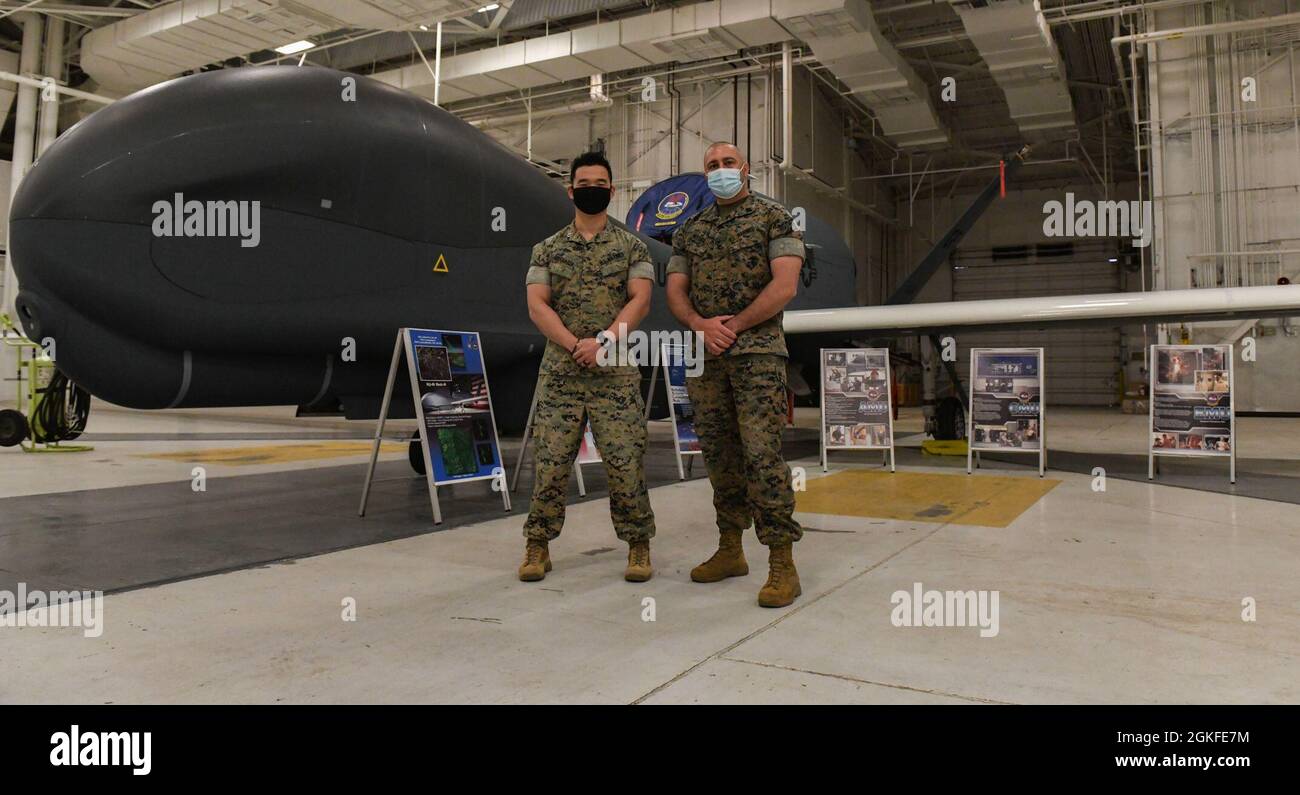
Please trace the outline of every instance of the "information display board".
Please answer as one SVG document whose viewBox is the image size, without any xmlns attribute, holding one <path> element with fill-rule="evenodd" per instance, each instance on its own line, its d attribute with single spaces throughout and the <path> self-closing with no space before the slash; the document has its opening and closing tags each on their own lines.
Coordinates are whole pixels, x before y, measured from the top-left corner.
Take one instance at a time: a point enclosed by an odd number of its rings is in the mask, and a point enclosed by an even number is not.
<svg viewBox="0 0 1300 795">
<path fill-rule="evenodd" d="M 436 485 L 489 478 L 499 475 L 502 467 L 499 445 L 478 334 L 471 332 L 448 332 L 408 328 L 409 350 L 414 362 L 413 387 L 418 395 L 423 424 L 427 473 Z"/>
<path fill-rule="evenodd" d="M 384 396 L 359 514 L 363 516 L 384 426 L 401 360 L 404 352 L 419 428 L 419 433 L 435 523 L 442 523 L 436 488 L 440 485 L 481 480 L 499 479 L 505 509 L 510 510 L 498 435 L 491 403 L 490 390 L 479 335 L 473 332 L 404 328 L 399 330 Z"/>
<path fill-rule="evenodd" d="M 892 382 L 888 349 L 882 348 L 821 349 L 821 455 L 823 471 L 828 471 L 828 450 L 882 450 L 887 458 L 891 472 L 895 470 L 893 435 Z"/>
<path fill-rule="evenodd" d="M 972 458 L 985 451 L 1037 453 L 1039 460 L 1039 476 L 1045 473 L 1046 447 L 1044 440 L 1044 350 L 1040 348 L 973 348 L 971 352 L 971 364 L 969 392 L 970 420 L 968 424 L 968 475 L 972 470 Z"/>
<path fill-rule="evenodd" d="M 1233 379 L 1233 346 L 1229 344 L 1210 345 L 1153 345 L 1150 350 L 1149 479 L 1155 476 L 1155 456 L 1229 457 L 1230 481 L 1235 483 L 1235 423 L 1232 403 Z"/>
</svg>

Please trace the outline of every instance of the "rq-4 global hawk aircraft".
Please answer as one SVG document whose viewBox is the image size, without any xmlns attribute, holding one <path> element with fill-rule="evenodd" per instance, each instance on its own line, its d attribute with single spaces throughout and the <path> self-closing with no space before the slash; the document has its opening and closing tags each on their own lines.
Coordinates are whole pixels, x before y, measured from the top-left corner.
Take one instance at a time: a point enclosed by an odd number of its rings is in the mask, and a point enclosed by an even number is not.
<svg viewBox="0 0 1300 795">
<path fill-rule="evenodd" d="M 500 425 L 519 429 L 527 413 L 544 340 L 527 317 L 524 278 L 533 245 L 572 219 L 572 204 L 559 184 L 470 125 L 419 97 L 380 83 L 329 69 L 286 66 L 221 70 L 184 77 L 138 92 L 97 112 L 62 135 L 29 171 L 11 205 L 11 250 L 19 285 L 17 318 L 31 340 L 55 339 L 58 369 L 95 396 L 134 409 L 298 404 L 305 411 L 338 411 L 353 419 L 377 416 L 396 330 L 403 326 L 480 331 Z M 1300 314 L 1300 287 L 1255 287 L 921 304 L 909 303 L 997 193 L 987 189 L 884 307 L 854 307 L 855 263 L 833 227 L 807 218 L 808 259 L 797 296 L 784 316 L 794 369 L 815 373 L 817 348 L 891 334 L 927 334 L 972 327 L 1011 328 L 1099 322 L 1248 318 Z M 222 234 L 180 210 L 190 201 L 221 202 L 231 221 Z M 677 329 L 660 287 L 644 329 Z M 670 247 L 646 237 L 662 281 Z M 355 80 L 355 99 L 345 102 L 340 86 Z M 155 209 L 159 201 L 177 204 L 174 218 Z M 355 361 L 339 356 L 345 340 L 355 345 Z M 412 416 L 409 402 L 393 412 Z"/>
</svg>

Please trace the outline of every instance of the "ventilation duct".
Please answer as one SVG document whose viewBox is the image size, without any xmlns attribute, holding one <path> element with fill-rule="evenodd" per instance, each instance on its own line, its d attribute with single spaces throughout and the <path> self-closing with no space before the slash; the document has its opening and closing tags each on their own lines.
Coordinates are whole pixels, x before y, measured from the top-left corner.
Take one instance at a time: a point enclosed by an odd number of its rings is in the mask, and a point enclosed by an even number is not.
<svg viewBox="0 0 1300 795">
<path fill-rule="evenodd" d="M 792 35 L 808 44 L 819 61 L 873 112 L 884 134 L 901 147 L 914 148 L 947 143 L 949 139 L 936 114 L 926 85 L 882 33 L 864 0 L 775 0 L 774 6 L 783 25 Z"/>
<path fill-rule="evenodd" d="M 741 49 L 786 41 L 791 35 L 774 19 L 771 0 L 716 0 L 586 26 L 567 31 L 442 59 L 440 101 L 448 102 L 676 61 L 689 62 L 733 54 Z M 376 74 L 376 78 L 426 97 L 432 97 L 434 79 L 428 67 L 421 63 Z"/>
<path fill-rule="evenodd" d="M 440 100 L 451 102 L 676 61 L 687 62 L 727 55 L 742 49 L 799 39 L 809 43 L 815 56 L 870 108 L 880 122 L 882 133 L 906 148 L 947 142 L 923 82 L 881 33 L 864 0 L 713 0 L 590 25 L 563 32 L 442 58 Z M 474 11 L 482 0 L 179 0 L 88 33 L 82 43 L 82 67 L 103 89 L 127 93 L 206 65 L 345 28 L 402 30 Z M 427 97 L 433 96 L 434 76 L 423 62 L 373 75 L 377 79 Z"/>
<path fill-rule="evenodd" d="M 1041 132 L 1074 125 L 1072 104 L 1059 54 L 1036 0 L 1003 0 L 978 7 L 955 6 L 970 39 L 989 68 L 994 79 L 1004 92 L 1011 116 L 1023 133 Z"/>
<path fill-rule="evenodd" d="M 724 0 L 706 2 L 578 28 L 572 31 L 442 59 L 441 101 L 451 102 L 591 75 L 620 71 L 673 61 L 688 62 L 728 55 L 740 49 L 798 39 L 809 43 L 815 55 L 874 112 L 883 132 L 901 146 L 914 147 L 945 143 L 948 139 L 932 107 L 925 84 L 882 35 L 863 0 Z M 377 74 L 376 78 L 430 98 L 433 93 L 433 76 L 423 63 Z"/>
<path fill-rule="evenodd" d="M 88 33 L 81 42 L 81 66 L 100 86 L 113 92 L 129 93 L 190 70 L 346 28 L 402 30 L 475 11 L 482 0 L 177 0 Z"/>
</svg>

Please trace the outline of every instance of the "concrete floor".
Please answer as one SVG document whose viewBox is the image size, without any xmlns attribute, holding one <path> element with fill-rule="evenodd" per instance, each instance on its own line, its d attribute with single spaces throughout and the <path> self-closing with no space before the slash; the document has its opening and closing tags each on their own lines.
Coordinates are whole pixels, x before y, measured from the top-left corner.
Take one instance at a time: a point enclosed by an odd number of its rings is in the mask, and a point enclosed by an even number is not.
<svg viewBox="0 0 1300 795">
<path fill-rule="evenodd" d="M 1090 476 L 1052 471 L 1059 483 L 1003 528 L 966 525 L 937 516 L 922 520 L 799 514 L 809 530 L 795 551 L 805 593 L 791 609 L 765 611 L 754 604 L 767 557 L 751 533 L 745 541 L 752 574 L 709 586 L 690 582 L 688 573 L 714 546 L 709 485 L 701 479 L 651 490 L 660 533 L 652 547 L 656 578 L 637 585 L 620 579 L 626 551 L 610 530 L 606 499 L 572 504 L 565 533 L 552 547 L 555 569 L 542 583 L 522 584 L 513 577 L 522 549 L 522 512 L 478 524 L 106 596 L 103 637 L 86 639 L 78 629 L 0 628 L 0 702 L 532 702 L 1173 703 L 1300 702 L 1300 523 L 1294 504 L 1114 479 L 1096 493 Z M 0 450 L 0 488 L 6 496 L 122 484 L 188 481 L 192 461 L 139 457 L 153 453 L 288 444 L 258 440 L 97 441 L 95 453 L 39 456 Z M 890 595 L 920 582 L 926 590 L 996 590 L 1000 597 L 999 633 L 985 639 L 975 627 L 896 627 Z M 1134 419 L 1118 413 L 1057 411 L 1049 439 L 1113 452 Z M 175 418 L 170 430 L 201 436 L 303 432 L 287 418 L 217 414 Z M 1293 460 L 1294 420 L 1245 420 L 1239 430 L 1239 450 Z M 344 454 L 326 459 L 210 465 L 209 478 L 357 463 Z M 139 433 L 138 415 L 100 412 L 93 433 Z M 972 477 L 1034 477 L 1027 468 L 996 463 Z M 955 475 L 952 460 L 923 466 L 918 462 L 905 470 Z M 1257 604 L 1257 621 L 1241 620 L 1243 598 Z M 356 600 L 356 621 L 341 619 L 345 599 Z M 653 598 L 654 621 L 645 621 L 647 598 Z M 847 456 L 832 471 L 858 466 Z M 821 468 L 798 460 L 814 478 Z"/>
</svg>

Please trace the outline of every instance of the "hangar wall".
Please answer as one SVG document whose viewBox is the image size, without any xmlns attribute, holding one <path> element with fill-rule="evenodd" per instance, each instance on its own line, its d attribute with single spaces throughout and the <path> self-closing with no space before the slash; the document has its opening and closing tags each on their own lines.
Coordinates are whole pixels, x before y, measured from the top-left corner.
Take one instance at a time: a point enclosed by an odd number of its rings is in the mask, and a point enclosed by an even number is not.
<svg viewBox="0 0 1300 795">
<path fill-rule="evenodd" d="M 1285 276 L 1295 282 L 1300 275 L 1300 67 L 1293 34 L 1262 25 L 1238 32 L 1163 40 L 1147 46 L 1148 118 L 1152 131 L 1150 164 L 1157 229 L 1153 275 L 1158 288 L 1270 285 Z M 1240 410 L 1300 412 L 1300 330 L 1300 319 L 1272 319 L 1249 323 L 1201 324 L 1191 331 L 1194 341 L 1235 341 L 1253 335 L 1258 352 L 1258 365 L 1238 361 L 1236 373 Z M 1240 20 L 1258 20 L 1294 11 L 1295 5 L 1284 0 L 1252 0 L 1164 10 L 1156 15 L 1158 29 L 1211 25 Z"/>
<path fill-rule="evenodd" d="M 1033 176 L 1031 162 L 1009 181 L 1007 195 L 996 199 L 966 235 L 953 258 L 927 284 L 917 301 L 934 302 L 1141 290 L 1141 273 L 1135 261 L 1130 268 L 1119 260 L 1120 241 L 1114 238 L 1050 237 L 1044 233 L 1045 204 L 1064 201 L 1069 192 L 1079 201 L 1128 200 L 1136 198 L 1136 184 L 1122 184 L 1109 193 L 1080 177 L 1080 182 L 1051 188 L 1018 186 Z M 956 335 L 958 371 L 964 373 L 970 347 L 1045 347 L 1048 352 L 1048 386 L 1052 404 L 1099 406 L 1118 405 L 1126 378 L 1138 378 L 1141 374 L 1123 365 L 1137 354 L 1139 358 L 1148 342 L 1141 326 L 1057 329 L 1051 331 L 975 332 Z M 965 172 L 961 184 L 970 188 L 946 197 L 947 184 L 930 200 L 928 184 L 923 184 L 914 203 L 903 200 L 897 211 L 902 220 L 913 219 L 913 228 L 904 234 L 905 274 L 964 211 L 980 189 L 997 177 L 997 170 L 987 169 Z"/>
<path fill-rule="evenodd" d="M 794 163 L 815 173 L 815 178 L 791 176 L 780 171 L 780 81 L 761 71 L 746 78 L 711 79 L 681 85 L 660 80 L 654 101 L 643 101 L 640 87 L 612 91 L 610 104 L 580 112 L 535 117 L 532 124 L 530 154 L 528 120 L 516 118 L 517 108 L 509 108 L 509 121 L 481 121 L 482 130 L 513 150 L 543 160 L 569 160 L 584 149 L 603 141 L 619 189 L 610 210 L 621 219 L 644 188 L 675 173 L 702 170 L 704 150 L 715 140 L 732 140 L 748 152 L 755 190 L 801 207 L 839 229 L 858 262 L 858 293 L 844 296 L 845 306 L 879 301 L 879 290 L 872 291 L 873 274 L 879 267 L 886 224 L 845 203 L 835 191 L 848 185 L 853 200 L 879 206 L 886 216 L 893 210 L 889 192 L 857 178 L 869 174 L 868 164 L 848 145 L 846 114 L 829 103 L 810 71 L 797 66 L 793 83 Z M 674 131 L 672 105 L 678 103 L 678 127 Z"/>
<path fill-rule="evenodd" d="M 1081 180 L 1077 183 L 1057 188 L 1019 188 L 1013 179 L 1009 184 L 1007 196 L 996 199 L 967 234 L 958 249 L 959 255 L 971 256 L 997 248 L 1071 242 L 1082 251 L 1088 243 L 1103 243 L 1094 239 L 1074 236 L 1050 237 L 1043 232 L 1044 206 L 1049 201 L 1063 202 L 1067 193 L 1072 193 L 1077 200 L 1131 200 L 1136 198 L 1136 184 L 1121 185 L 1108 196 L 1098 185 Z M 930 200 L 924 187 L 913 206 L 904 199 L 897 211 L 904 224 L 911 216 L 915 227 L 904 235 L 904 258 L 909 263 L 917 262 L 931 247 L 930 241 L 940 237 L 969 205 L 977 191 L 998 175 L 995 170 L 975 171 L 968 178 L 973 190 Z M 953 301 L 951 269 L 945 269 L 936 275 L 922 292 L 917 301 Z M 1125 282 L 1124 289 L 1140 289 L 1140 277 L 1130 276 Z M 896 281 L 912 267 L 910 263 Z M 1117 245 L 1112 239 L 1104 244 Z"/>
</svg>

